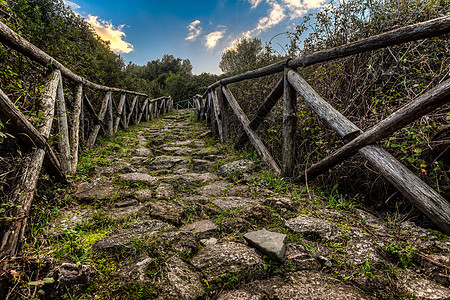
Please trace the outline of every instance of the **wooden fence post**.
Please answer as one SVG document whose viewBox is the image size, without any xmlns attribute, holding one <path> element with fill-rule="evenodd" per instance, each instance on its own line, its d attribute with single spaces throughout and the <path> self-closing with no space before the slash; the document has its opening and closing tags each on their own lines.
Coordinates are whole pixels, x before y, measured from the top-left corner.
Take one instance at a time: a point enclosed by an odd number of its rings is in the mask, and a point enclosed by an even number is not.
<svg viewBox="0 0 450 300">
<path fill-rule="evenodd" d="M 105 119 L 106 129 L 107 130 L 106 134 L 109 138 L 110 137 L 114 136 L 114 128 L 113 107 L 113 103 L 112 94 L 110 90 L 108 93 L 108 99 L 109 97 L 107 108 Z"/>
<path fill-rule="evenodd" d="M 63 170 L 66 175 L 71 173 L 71 159 L 70 150 L 69 131 L 68 126 L 67 113 L 64 96 L 64 92 L 62 78 L 61 76 L 60 79 L 57 91 L 57 114 L 59 131 L 58 138 L 58 144 L 61 166 Z"/>
<path fill-rule="evenodd" d="M 283 138 L 282 161 L 282 176 L 287 177 L 293 177 L 294 164 L 295 142 L 296 126 L 297 122 L 296 111 L 296 95 L 295 91 L 289 82 L 287 78 L 288 71 L 291 69 L 285 68 L 284 72 L 283 117 Z"/>
<path fill-rule="evenodd" d="M 72 153 L 71 170 L 72 174 L 76 173 L 78 161 L 79 146 L 80 134 L 80 122 L 84 123 L 83 122 L 82 108 L 83 90 L 83 84 L 78 84 L 78 85 L 75 97 L 75 101 L 72 116 L 72 126 L 71 130 L 70 139 L 72 147 L 71 152 Z"/>
<path fill-rule="evenodd" d="M 223 85 L 220 85 L 220 94 L 219 101 L 220 111 L 220 115 L 222 127 L 222 136 L 223 142 L 227 142 L 229 138 L 229 128 L 228 115 L 229 103 L 226 96 L 223 93 Z"/>
</svg>

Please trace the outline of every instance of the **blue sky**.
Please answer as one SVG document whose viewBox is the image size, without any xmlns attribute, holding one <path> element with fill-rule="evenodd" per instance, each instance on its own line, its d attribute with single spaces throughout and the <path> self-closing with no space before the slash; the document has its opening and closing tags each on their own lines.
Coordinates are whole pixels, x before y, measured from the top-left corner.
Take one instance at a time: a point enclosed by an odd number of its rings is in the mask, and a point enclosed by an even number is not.
<svg viewBox="0 0 450 300">
<path fill-rule="evenodd" d="M 273 36 L 286 31 L 292 31 L 306 13 L 319 9 L 324 5 L 325 0 L 235 0 L 201 1 L 178 0 L 158 1 L 130 0 L 126 1 L 106 0 L 65 0 L 65 3 L 82 16 L 87 19 L 101 37 L 110 41 L 112 50 L 121 55 L 127 63 L 131 61 L 142 66 L 148 61 L 160 58 L 165 54 L 169 54 L 192 61 L 194 75 L 206 72 L 218 74 L 222 73 L 218 66 L 222 52 L 242 37 L 261 39 L 264 43 L 269 41 Z M 276 50 L 283 54 L 287 39 L 280 35 L 272 41 Z"/>
</svg>

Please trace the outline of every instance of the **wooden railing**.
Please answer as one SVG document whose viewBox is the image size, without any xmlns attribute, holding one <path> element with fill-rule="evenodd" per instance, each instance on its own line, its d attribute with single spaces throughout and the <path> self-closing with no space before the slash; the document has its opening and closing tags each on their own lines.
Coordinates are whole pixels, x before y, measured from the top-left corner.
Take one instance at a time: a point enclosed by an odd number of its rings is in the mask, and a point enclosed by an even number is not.
<svg viewBox="0 0 450 300">
<path fill-rule="evenodd" d="M 195 97 L 188 99 L 187 99 L 180 101 L 174 103 L 174 109 L 186 109 L 193 108 L 195 107 L 194 100 L 196 96 Z"/>
<path fill-rule="evenodd" d="M 172 97 L 163 97 L 150 100 L 146 94 L 95 84 L 82 77 L 76 75 L 56 60 L 23 38 L 8 27 L 0 22 L 0 42 L 38 62 L 49 69 L 44 89 L 40 97 L 42 108 L 40 112 L 44 119 L 41 126 L 37 127 L 33 125 L 4 92 L 0 89 L 0 119 L 9 132 L 21 140 L 23 145 L 32 150 L 30 157 L 23 169 L 23 173 L 19 181 L 12 190 L 11 199 L 17 207 L 11 214 L 12 222 L 2 237 L 0 243 L 0 258 L 10 257 L 16 254 L 20 242 L 23 238 L 26 224 L 42 166 L 47 170 L 48 174 L 60 181 L 66 181 L 67 177 L 76 172 L 80 146 L 93 147 L 101 130 L 105 135 L 111 137 L 115 135 L 120 127 L 125 129 L 131 124 L 138 124 L 143 120 L 148 121 L 170 111 L 173 105 Z M 72 105 L 73 111 L 67 112 L 64 94 L 63 77 L 78 84 Z M 87 95 L 88 90 L 106 92 L 97 111 Z M 52 134 L 57 135 L 58 152 L 48 142 Z M 52 133 L 52 124 L 55 117 L 57 121 L 57 132 Z M 118 101 L 113 100 L 113 93 L 120 97 Z"/>
<path fill-rule="evenodd" d="M 364 132 L 329 104 L 301 77 L 296 68 L 304 67 L 377 49 L 417 40 L 450 33 L 450 17 L 447 16 L 425 22 L 401 28 L 368 38 L 346 45 L 283 61 L 255 70 L 224 79 L 209 86 L 204 95 L 195 102 L 198 117 L 215 127 L 221 140 L 225 142 L 229 139 L 228 118 L 228 107 L 233 111 L 243 127 L 243 132 L 236 144 L 238 148 L 249 141 L 263 159 L 276 173 L 285 177 L 293 177 L 295 145 L 297 93 L 312 109 L 324 121 L 346 141 L 351 140 L 337 151 L 311 166 L 298 179 L 306 180 L 316 177 L 341 162 L 357 153 L 363 156 L 407 198 L 413 203 L 446 233 L 450 235 L 450 204 L 441 195 L 426 184 L 381 147 L 373 144 L 428 113 L 450 102 L 450 80 L 445 81 L 412 101 L 376 125 Z M 283 76 L 258 110 L 254 119 L 250 121 L 227 86 L 228 84 L 273 74 L 283 72 Z M 283 141 L 281 166 L 280 167 L 255 131 L 282 96 L 283 100 Z M 217 87 L 221 93 L 218 98 Z"/>
</svg>

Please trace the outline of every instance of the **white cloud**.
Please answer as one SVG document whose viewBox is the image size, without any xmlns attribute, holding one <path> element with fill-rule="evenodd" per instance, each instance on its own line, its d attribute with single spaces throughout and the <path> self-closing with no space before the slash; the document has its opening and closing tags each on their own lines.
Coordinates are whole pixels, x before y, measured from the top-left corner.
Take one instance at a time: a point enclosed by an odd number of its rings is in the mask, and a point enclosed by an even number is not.
<svg viewBox="0 0 450 300">
<path fill-rule="evenodd" d="M 97 34 L 104 40 L 110 42 L 110 49 L 116 53 L 128 53 L 133 51 L 133 45 L 123 40 L 127 35 L 123 32 L 123 28 L 125 25 L 114 26 L 111 21 L 99 20 L 97 16 L 89 15 L 86 20 L 94 29 Z"/>
<path fill-rule="evenodd" d="M 205 45 L 208 49 L 210 49 L 214 48 L 217 44 L 218 41 L 223 38 L 224 34 L 225 34 L 226 30 L 220 30 L 222 31 L 218 31 L 212 32 L 205 36 L 206 40 Z"/>
<path fill-rule="evenodd" d="M 255 37 L 280 23 L 286 18 L 285 9 L 279 4 L 275 1 L 269 1 L 267 2 L 272 6 L 269 12 L 269 15 L 264 17 L 260 18 L 257 25 L 254 29 L 242 33 L 242 37 L 249 38 Z"/>
<path fill-rule="evenodd" d="M 249 2 L 252 6 L 251 8 L 253 9 L 257 7 L 263 0 L 249 0 Z"/>
<path fill-rule="evenodd" d="M 68 0 L 64 0 L 64 3 L 72 8 L 74 10 L 82 8 L 76 3 Z"/>
<path fill-rule="evenodd" d="M 187 26 L 189 32 L 187 37 L 184 39 L 187 40 L 195 41 L 197 37 L 201 34 L 202 28 L 203 27 L 199 26 L 201 22 L 199 21 L 201 20 L 196 20 L 192 22 Z"/>
</svg>

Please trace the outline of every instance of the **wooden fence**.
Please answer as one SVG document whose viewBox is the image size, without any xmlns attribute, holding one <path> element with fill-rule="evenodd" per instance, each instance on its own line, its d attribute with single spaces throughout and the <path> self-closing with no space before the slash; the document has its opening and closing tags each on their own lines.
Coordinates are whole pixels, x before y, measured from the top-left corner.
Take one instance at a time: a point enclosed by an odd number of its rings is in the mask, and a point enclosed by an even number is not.
<svg viewBox="0 0 450 300">
<path fill-rule="evenodd" d="M 0 89 L 0 119 L 10 133 L 17 137 L 26 148 L 33 149 L 23 169 L 23 174 L 12 191 L 12 199 L 18 206 L 13 212 L 11 217 L 13 221 L 1 238 L 0 245 L 0 257 L 4 259 L 16 255 L 20 242 L 23 238 L 26 225 L 42 166 L 44 166 L 48 174 L 60 181 L 66 181 L 68 175 L 76 173 L 80 146 L 93 147 L 101 130 L 105 135 L 111 137 L 115 135 L 120 127 L 125 129 L 131 124 L 138 124 L 143 120 L 148 121 L 170 111 L 173 105 L 172 97 L 163 97 L 150 100 L 146 94 L 99 85 L 91 82 L 75 74 L 53 58 L 23 38 L 8 27 L 0 22 L 0 42 L 40 63 L 45 67 L 49 66 L 49 71 L 40 100 L 42 107 L 40 113 L 44 119 L 42 125 L 38 127 L 34 126 L 14 104 L 4 92 Z M 68 113 L 64 96 L 63 77 L 77 84 L 72 111 Z M 105 93 L 98 112 L 87 95 L 87 88 L 96 93 L 100 91 Z M 52 134 L 57 136 L 57 152 L 48 142 Z M 53 119 L 57 119 L 57 129 L 52 132 Z M 118 101 L 113 100 L 113 94 L 118 96 Z"/>
<path fill-rule="evenodd" d="M 450 80 L 445 81 L 412 101 L 376 125 L 364 132 L 329 104 L 301 77 L 296 68 L 304 67 L 394 45 L 450 33 L 450 15 L 421 23 L 401 28 L 345 45 L 302 56 L 296 59 L 289 59 L 255 70 L 224 79 L 209 86 L 203 96 L 195 98 L 197 117 L 214 126 L 221 140 L 225 142 L 229 139 L 228 114 L 229 106 L 243 126 L 243 131 L 236 144 L 237 148 L 249 141 L 267 164 L 271 166 L 276 173 L 285 177 L 293 177 L 295 145 L 297 94 L 311 107 L 313 111 L 346 141 L 351 140 L 338 150 L 307 169 L 299 179 L 306 180 L 316 177 L 341 162 L 357 153 L 364 157 L 406 197 L 446 233 L 450 235 L 450 204 L 438 193 L 426 184 L 381 147 L 373 144 L 450 101 Z M 228 84 L 262 76 L 283 72 L 283 76 L 276 85 L 257 112 L 255 117 L 251 122 L 227 86 Z M 281 97 L 283 100 L 283 142 L 281 167 L 276 162 L 255 131 Z M 217 92 L 219 87 L 220 97 Z"/>
<path fill-rule="evenodd" d="M 187 99 L 180 101 L 174 103 L 174 108 L 177 109 L 186 109 L 193 108 L 195 107 L 194 100 L 196 96 L 195 97 L 188 99 Z"/>
</svg>

